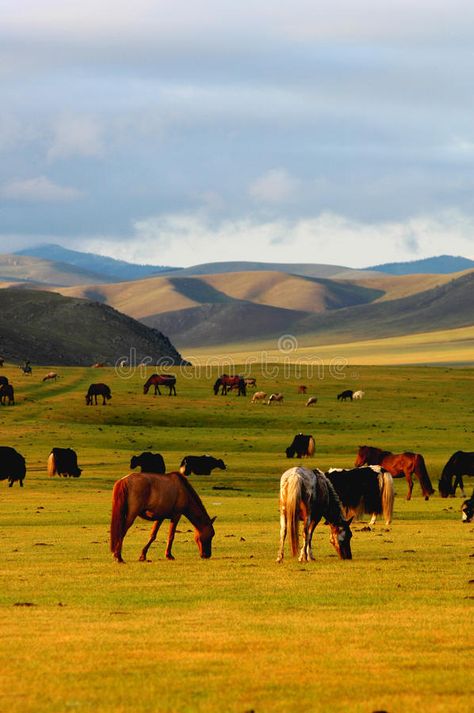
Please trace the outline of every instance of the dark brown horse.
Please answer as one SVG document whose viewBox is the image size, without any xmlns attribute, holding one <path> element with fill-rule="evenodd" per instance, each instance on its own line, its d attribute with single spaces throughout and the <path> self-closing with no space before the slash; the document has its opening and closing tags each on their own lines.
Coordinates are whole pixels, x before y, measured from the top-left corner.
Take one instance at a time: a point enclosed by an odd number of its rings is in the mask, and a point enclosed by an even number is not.
<svg viewBox="0 0 474 713">
<path fill-rule="evenodd" d="M 213 524 L 215 518 L 211 519 L 198 495 L 186 477 L 177 472 L 172 472 L 167 474 L 139 473 L 131 473 L 115 483 L 113 491 L 111 530 L 111 550 L 119 563 L 123 562 L 121 551 L 125 535 L 137 516 L 154 523 L 149 541 L 143 549 L 139 560 L 145 561 L 148 550 L 153 542 L 164 519 L 171 519 L 165 555 L 167 559 L 174 559 L 171 550 L 177 525 L 183 514 L 195 528 L 195 540 L 202 558 L 210 558 L 212 553 L 212 539 L 215 535 Z"/>
<path fill-rule="evenodd" d="M 374 447 L 365 445 L 359 447 L 358 453 L 355 463 L 355 467 L 359 467 L 365 465 L 379 465 L 389 472 L 395 478 L 404 476 L 407 480 L 408 488 L 407 500 L 411 499 L 413 487 L 413 482 L 412 475 L 415 474 L 419 481 L 426 501 L 434 492 L 426 467 L 423 455 L 411 452 L 407 452 L 396 454 Z"/>
<path fill-rule="evenodd" d="M 169 390 L 169 396 L 174 395 L 176 396 L 176 377 L 173 375 L 168 375 L 166 374 L 162 375 L 154 373 L 150 376 L 144 385 L 144 394 L 147 394 L 151 386 L 154 386 L 154 393 L 161 395 L 160 386 L 167 386 Z"/>
<path fill-rule="evenodd" d="M 219 392 L 219 389 L 221 389 L 221 394 L 226 395 L 229 390 L 237 389 L 239 397 L 241 395 L 246 396 L 246 386 L 245 379 L 238 375 L 234 376 L 230 376 L 226 374 L 222 374 L 222 375 L 218 377 L 213 387 L 214 393 L 216 396 Z"/>
<path fill-rule="evenodd" d="M 474 475 L 474 452 L 456 451 L 449 459 L 443 469 L 439 482 L 439 491 L 442 497 L 455 496 L 456 488 L 459 485 L 462 497 L 465 497 L 463 480 L 462 475 Z"/>
<path fill-rule="evenodd" d="M 95 405 L 97 405 L 97 396 L 102 396 L 103 400 L 103 405 L 106 405 L 106 401 L 112 398 L 111 391 L 109 386 L 103 383 L 98 383 L 89 385 L 88 391 L 85 397 L 87 405 L 92 405 L 94 400 Z"/>
<path fill-rule="evenodd" d="M 8 384 L 0 384 L 0 404 L 5 405 L 8 399 L 8 405 L 15 405 L 14 394 L 14 389 L 11 384 L 7 383 Z"/>
</svg>

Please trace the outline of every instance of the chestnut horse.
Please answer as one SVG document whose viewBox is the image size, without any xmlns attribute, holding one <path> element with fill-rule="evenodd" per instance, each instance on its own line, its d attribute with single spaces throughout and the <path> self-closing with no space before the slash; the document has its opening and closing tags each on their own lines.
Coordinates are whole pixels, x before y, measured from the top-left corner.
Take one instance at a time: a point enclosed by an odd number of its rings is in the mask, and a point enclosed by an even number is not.
<svg viewBox="0 0 474 713">
<path fill-rule="evenodd" d="M 222 374 L 222 375 L 218 377 L 213 387 L 214 393 L 216 396 L 221 388 L 221 395 L 227 395 L 227 391 L 235 388 L 238 392 L 238 396 L 242 395 L 246 397 L 246 386 L 245 379 L 240 376 L 230 376 L 226 374 Z"/>
<path fill-rule="evenodd" d="M 330 541 L 341 559 L 352 559 L 350 540 L 352 536 L 350 525 L 352 518 L 346 521 L 343 515 L 341 503 L 332 484 L 322 472 L 316 469 L 315 471 L 300 467 L 294 467 L 286 471 L 282 476 L 280 482 L 280 544 L 277 562 L 282 562 L 284 554 L 284 543 L 288 530 L 291 553 L 294 557 L 297 553 L 299 548 L 299 520 L 303 521 L 304 542 L 299 555 L 299 561 L 305 561 L 314 560 L 311 546 L 314 529 L 323 517 L 328 521 L 331 530 Z"/>
<path fill-rule="evenodd" d="M 169 390 L 169 396 L 174 395 L 176 396 L 176 378 L 174 375 L 160 374 L 155 373 L 150 376 L 144 385 L 144 389 L 143 390 L 144 394 L 147 394 L 151 386 L 154 386 L 155 391 L 155 395 L 157 394 L 161 395 L 160 386 L 167 386 Z"/>
<path fill-rule="evenodd" d="M 410 452 L 396 454 L 374 447 L 365 445 L 359 447 L 358 453 L 355 463 L 355 467 L 359 467 L 363 465 L 379 465 L 389 472 L 395 478 L 405 476 L 408 486 L 407 500 L 411 499 L 413 487 L 413 482 L 412 475 L 415 474 L 419 481 L 426 501 L 434 492 L 426 467 L 423 455 Z"/>
<path fill-rule="evenodd" d="M 171 550 L 177 526 L 181 516 L 185 515 L 195 528 L 194 538 L 202 558 L 210 558 L 212 553 L 212 539 L 215 535 L 213 524 L 215 518 L 211 519 L 198 495 L 186 477 L 177 472 L 162 474 L 135 472 L 124 477 L 115 483 L 113 491 L 110 547 L 115 559 L 120 563 L 124 562 L 121 552 L 125 535 L 137 517 L 154 522 L 149 541 L 142 550 L 140 561 L 145 561 L 148 550 L 153 542 L 164 519 L 171 519 L 165 555 L 167 559 L 174 559 Z"/>
</svg>

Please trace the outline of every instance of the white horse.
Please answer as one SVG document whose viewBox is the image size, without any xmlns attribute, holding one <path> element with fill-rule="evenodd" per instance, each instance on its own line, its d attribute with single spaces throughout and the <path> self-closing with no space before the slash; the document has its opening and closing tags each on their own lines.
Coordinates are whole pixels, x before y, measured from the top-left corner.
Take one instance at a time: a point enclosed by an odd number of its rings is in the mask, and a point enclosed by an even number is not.
<svg viewBox="0 0 474 713">
<path fill-rule="evenodd" d="M 266 392 L 260 391 L 258 391 L 252 396 L 251 403 L 264 402 L 267 396 Z"/>
<path fill-rule="evenodd" d="M 350 528 L 351 520 L 346 521 L 343 516 L 341 503 L 329 479 L 320 470 L 313 471 L 299 466 L 288 469 L 282 476 L 280 482 L 280 544 L 277 562 L 282 562 L 284 554 L 284 543 L 288 530 L 291 553 L 294 557 L 299 551 L 299 520 L 303 521 L 304 543 L 299 554 L 299 561 L 305 561 L 314 560 L 312 549 L 312 539 L 315 527 L 324 516 L 330 525 L 330 541 L 342 559 L 352 559 L 350 541 L 352 534 Z"/>
<path fill-rule="evenodd" d="M 313 396 L 309 397 L 305 405 L 306 405 L 307 408 L 309 406 L 317 403 L 318 399 L 316 396 Z"/>
<path fill-rule="evenodd" d="M 359 400 L 363 398 L 365 394 L 365 392 L 361 390 L 359 390 L 354 392 L 352 397 L 354 401 L 355 400 Z"/>
</svg>

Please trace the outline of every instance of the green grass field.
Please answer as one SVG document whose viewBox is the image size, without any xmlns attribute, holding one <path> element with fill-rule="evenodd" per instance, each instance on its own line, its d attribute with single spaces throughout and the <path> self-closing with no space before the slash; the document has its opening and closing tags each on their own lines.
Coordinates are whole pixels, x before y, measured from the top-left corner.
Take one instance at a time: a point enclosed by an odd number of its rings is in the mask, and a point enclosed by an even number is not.
<svg viewBox="0 0 474 713">
<path fill-rule="evenodd" d="M 177 398 L 143 396 L 141 375 L 121 380 L 112 369 L 61 368 L 58 383 L 41 383 L 45 369 L 36 368 L 31 378 L 10 367 L 2 370 L 16 387 L 17 406 L 0 408 L 2 444 L 16 447 L 27 459 L 28 471 L 24 489 L 0 483 L 1 587 L 0 710 L 25 713 L 59 713 L 75 711 L 152 713 L 301 711 L 341 712 L 471 711 L 472 707 L 474 565 L 474 526 L 460 523 L 460 498 L 443 500 L 437 494 L 425 503 L 416 482 L 412 502 L 405 501 L 406 483 L 397 479 L 394 521 L 389 532 L 380 521 L 373 531 L 364 531 L 362 522 L 353 523 L 352 561 L 338 561 L 324 525 L 317 527 L 314 543 L 316 562 L 304 565 L 287 555 L 281 565 L 276 564 L 279 533 L 278 496 L 280 475 L 292 463 L 283 452 L 297 431 L 315 435 L 316 453 L 309 466 L 352 466 L 359 443 L 423 452 L 435 489 L 442 466 L 455 449 L 474 450 L 473 370 L 465 368 L 348 367 L 335 378 L 326 368 L 309 380 L 288 367 L 268 367 L 266 377 L 254 369 L 259 389 L 285 393 L 283 405 L 250 405 L 250 398 L 212 396 L 211 387 L 216 374 L 178 373 Z M 212 560 L 200 560 L 188 521 L 182 518 L 174 546 L 175 562 L 163 559 L 167 526 L 150 550 L 151 563 L 137 562 L 151 525 L 139 520 L 124 540 L 125 566 L 114 563 L 107 544 L 113 481 L 127 473 L 130 456 L 145 449 L 163 453 L 169 471 L 177 468 L 183 455 L 209 453 L 225 458 L 228 468 L 209 477 L 190 476 L 211 515 L 217 515 Z M 80 479 L 47 478 L 46 459 L 52 446 L 75 447 L 83 473 Z M 113 398 L 108 406 L 85 407 L 84 395 L 89 382 L 106 381 L 112 388 Z M 367 394 L 361 402 L 337 403 L 336 394 L 346 388 L 362 388 Z M 298 383 L 307 383 L 319 400 L 314 408 L 304 408 L 305 397 L 296 393 Z M 467 479 L 466 490 L 472 493 L 473 479 Z"/>
</svg>

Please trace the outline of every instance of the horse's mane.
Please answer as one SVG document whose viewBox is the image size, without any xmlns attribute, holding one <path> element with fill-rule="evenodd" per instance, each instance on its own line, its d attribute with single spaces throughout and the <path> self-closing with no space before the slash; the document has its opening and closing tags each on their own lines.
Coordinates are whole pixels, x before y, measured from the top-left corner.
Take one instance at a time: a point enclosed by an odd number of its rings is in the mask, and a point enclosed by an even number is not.
<svg viewBox="0 0 474 713">
<path fill-rule="evenodd" d="M 188 477 L 181 473 L 177 471 L 173 473 L 173 474 L 178 476 L 183 486 L 192 497 L 196 503 L 202 507 L 203 511 L 207 514 L 205 507 L 198 493 L 193 487 L 189 481 Z"/>
<path fill-rule="evenodd" d="M 326 489 L 328 501 L 328 505 L 327 509 L 324 513 L 324 515 L 328 521 L 333 524 L 340 524 L 343 519 L 343 510 L 341 502 L 330 480 L 321 472 L 314 472 L 317 485 Z"/>
</svg>

